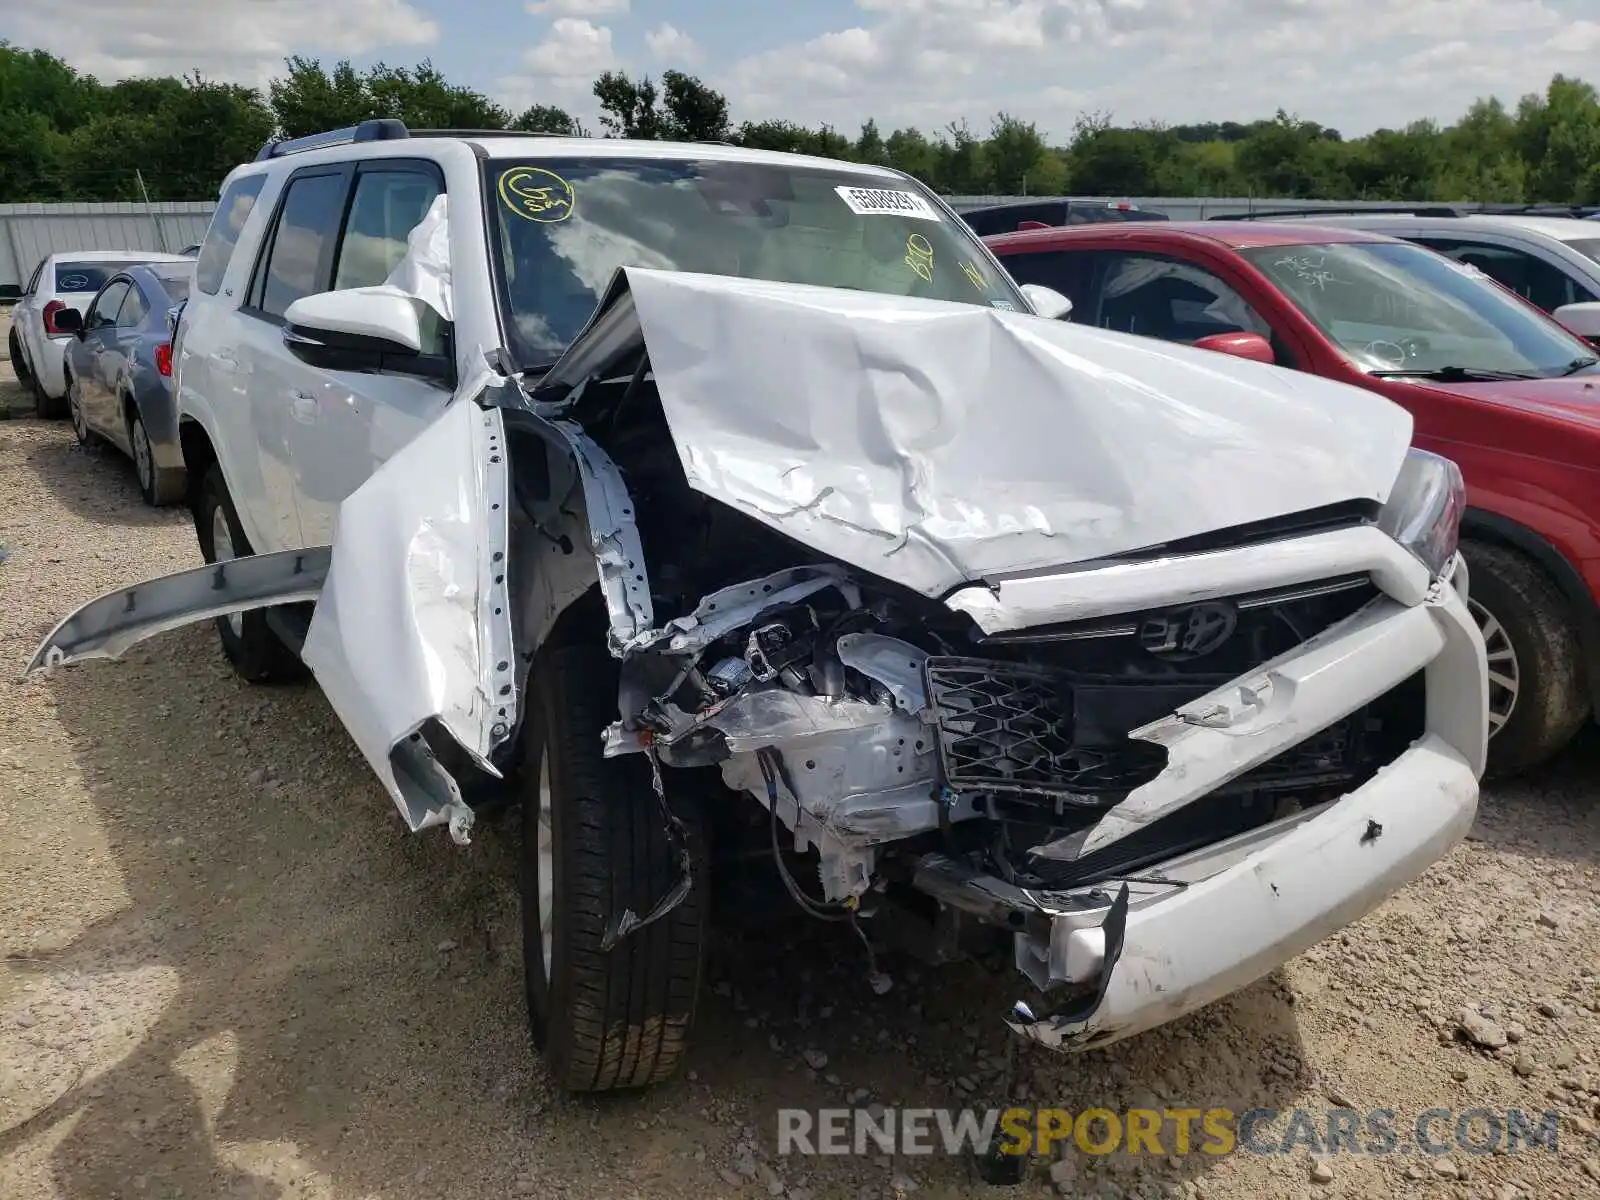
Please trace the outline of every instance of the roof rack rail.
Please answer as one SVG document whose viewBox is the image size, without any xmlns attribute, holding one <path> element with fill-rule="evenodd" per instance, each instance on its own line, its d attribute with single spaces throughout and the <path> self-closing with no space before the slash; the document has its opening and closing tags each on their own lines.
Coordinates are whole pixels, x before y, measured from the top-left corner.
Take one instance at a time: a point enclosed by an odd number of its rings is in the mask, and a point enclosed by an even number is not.
<svg viewBox="0 0 1600 1200">
<path fill-rule="evenodd" d="M 1480 211 L 1487 215 L 1530 215 L 1582 218 L 1600 212 L 1600 206 L 1566 204 L 1554 202 L 1536 202 L 1519 204 L 1485 204 Z"/>
<path fill-rule="evenodd" d="M 579 135 L 549 131 L 509 129 L 449 129 L 421 128 L 408 131 L 411 137 L 551 137 L 555 138 L 574 137 Z"/>
<path fill-rule="evenodd" d="M 371 119 L 355 125 L 290 139 L 267 143 L 257 155 L 256 162 L 291 154 L 340 145 L 421 137 L 571 137 L 576 135 L 546 131 L 503 129 L 411 129 L 398 119 Z"/>
<path fill-rule="evenodd" d="M 1469 214 L 1454 206 L 1424 203 L 1408 205 L 1334 206 L 1261 210 L 1245 213 L 1221 214 L 1210 216 L 1208 220 L 1269 220 L 1287 217 L 1312 217 L 1322 215 L 1409 215 L 1429 217 L 1458 218 Z"/>
<path fill-rule="evenodd" d="M 256 158 L 258 162 L 286 155 L 339 145 L 406 138 L 411 134 L 402 121 L 388 119 L 373 119 L 351 126 L 269 143 L 263 146 Z"/>
</svg>

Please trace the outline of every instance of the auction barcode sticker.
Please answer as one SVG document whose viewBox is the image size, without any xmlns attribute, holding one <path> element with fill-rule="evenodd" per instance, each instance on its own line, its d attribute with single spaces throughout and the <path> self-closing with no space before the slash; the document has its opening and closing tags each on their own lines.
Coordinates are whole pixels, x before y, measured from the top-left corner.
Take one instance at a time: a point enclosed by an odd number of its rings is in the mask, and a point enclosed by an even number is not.
<svg viewBox="0 0 1600 1200">
<path fill-rule="evenodd" d="M 939 221 L 941 217 L 923 197 L 913 192 L 848 186 L 839 186 L 835 190 L 856 215 L 895 215 L 912 218 Z"/>
</svg>

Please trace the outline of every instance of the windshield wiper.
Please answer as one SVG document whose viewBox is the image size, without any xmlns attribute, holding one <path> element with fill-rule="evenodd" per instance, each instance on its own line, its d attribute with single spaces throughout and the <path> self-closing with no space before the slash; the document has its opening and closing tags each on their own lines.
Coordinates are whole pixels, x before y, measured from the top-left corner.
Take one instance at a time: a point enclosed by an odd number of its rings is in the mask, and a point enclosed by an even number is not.
<svg viewBox="0 0 1600 1200">
<path fill-rule="evenodd" d="M 1557 371 L 1555 377 L 1568 377 L 1600 363 L 1600 358 L 1594 357 L 1581 357 L 1573 360 Z"/>
<path fill-rule="evenodd" d="M 1419 368 L 1388 370 L 1376 370 L 1368 372 L 1372 377 L 1385 378 L 1411 377 L 1448 382 L 1519 380 L 1534 380 L 1542 377 L 1536 374 L 1452 365 L 1426 369 Z"/>
</svg>

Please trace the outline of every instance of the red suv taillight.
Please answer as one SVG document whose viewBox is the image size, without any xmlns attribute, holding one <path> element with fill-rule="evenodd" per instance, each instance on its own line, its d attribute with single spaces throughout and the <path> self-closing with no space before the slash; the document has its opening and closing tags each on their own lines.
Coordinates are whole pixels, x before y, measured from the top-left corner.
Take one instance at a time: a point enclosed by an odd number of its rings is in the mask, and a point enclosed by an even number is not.
<svg viewBox="0 0 1600 1200">
<path fill-rule="evenodd" d="M 56 314 L 70 307 L 62 300 L 52 300 L 45 307 L 42 314 L 43 323 L 45 331 L 48 336 L 57 336 L 62 335 L 66 332 L 56 328 L 55 321 Z"/>
<path fill-rule="evenodd" d="M 172 348 L 170 343 L 162 343 L 156 347 L 154 356 L 157 369 L 160 375 L 164 377 L 172 377 Z"/>
</svg>

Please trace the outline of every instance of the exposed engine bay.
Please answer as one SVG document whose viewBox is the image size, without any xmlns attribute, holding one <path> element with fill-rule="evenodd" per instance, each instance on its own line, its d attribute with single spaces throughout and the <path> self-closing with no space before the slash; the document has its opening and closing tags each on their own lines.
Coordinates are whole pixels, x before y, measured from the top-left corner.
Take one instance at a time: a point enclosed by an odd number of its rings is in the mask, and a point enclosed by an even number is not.
<svg viewBox="0 0 1600 1200">
<path fill-rule="evenodd" d="M 676 786 L 672 768 L 716 768 L 730 793 L 744 793 L 767 809 L 773 862 L 796 902 L 813 915 L 874 918 L 885 930 L 923 921 L 917 944 L 971 943 L 973 929 L 939 929 L 951 912 L 938 892 L 953 879 L 994 878 L 1023 893 L 1052 893 L 1119 878 L 1324 803 L 1363 783 L 1421 733 L 1421 674 L 1134 834 L 1084 854 L 1083 839 L 1106 815 L 1167 769 L 1168 751 L 1141 730 L 1360 612 L 1381 594 L 1365 573 L 1148 610 L 988 634 L 968 615 L 876 575 L 836 562 L 689 487 L 642 350 L 584 388 L 582 428 L 626 487 L 649 585 L 653 627 L 621 647 L 620 719 L 607 733 L 607 755 L 650 753 L 667 794 Z M 988 935 L 1006 939 L 1021 927 L 1012 913 L 975 914 Z M 1369 523 L 1370 505 L 1320 515 L 1315 528 Z M 519 495 L 523 517 L 534 521 L 541 504 Z M 514 464 L 524 440 L 507 422 Z M 1031 974 L 1042 988 L 1063 982 L 1043 970 Z"/>
</svg>

